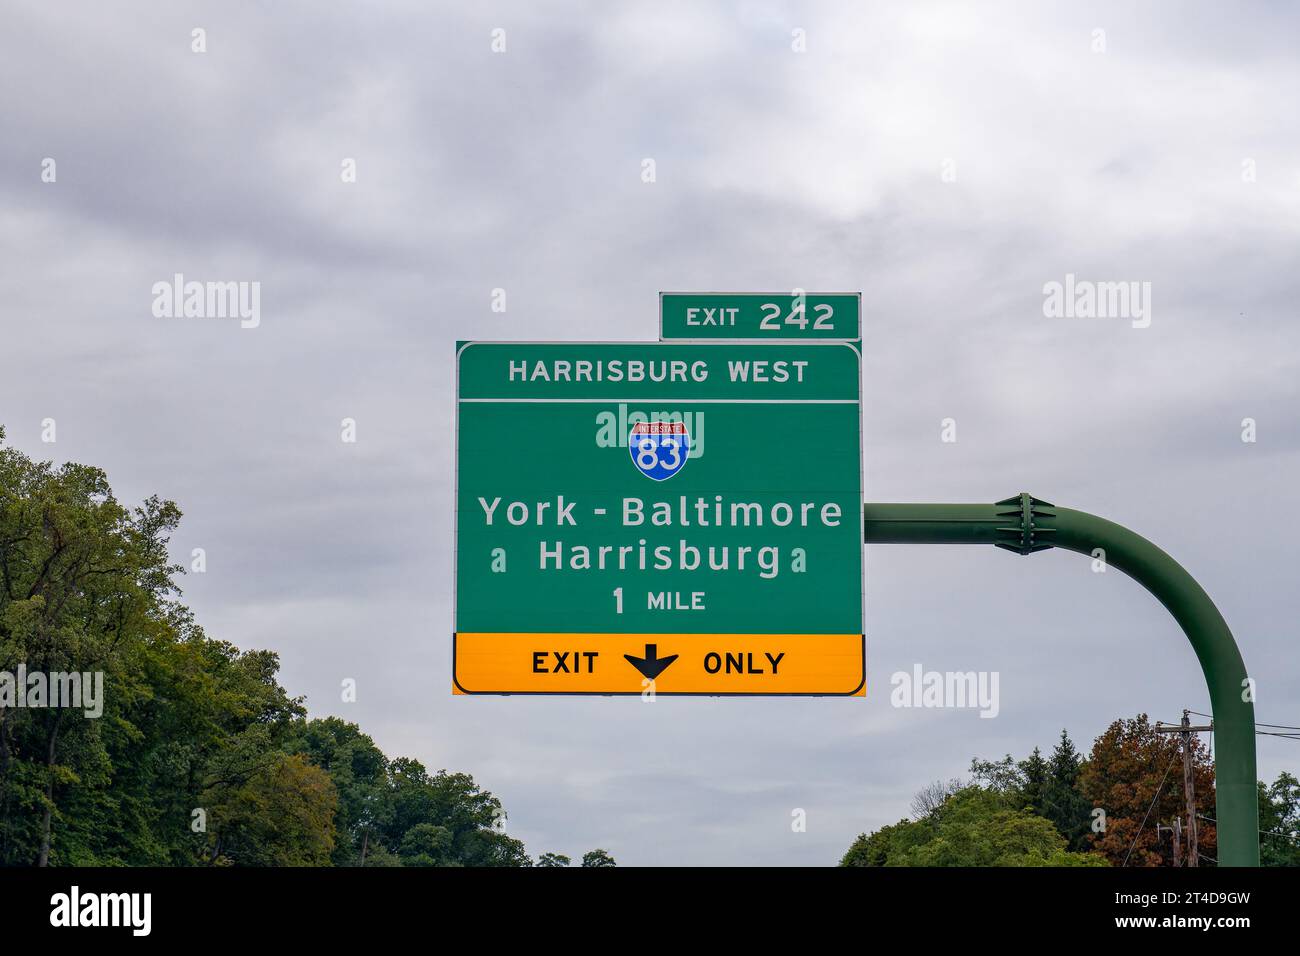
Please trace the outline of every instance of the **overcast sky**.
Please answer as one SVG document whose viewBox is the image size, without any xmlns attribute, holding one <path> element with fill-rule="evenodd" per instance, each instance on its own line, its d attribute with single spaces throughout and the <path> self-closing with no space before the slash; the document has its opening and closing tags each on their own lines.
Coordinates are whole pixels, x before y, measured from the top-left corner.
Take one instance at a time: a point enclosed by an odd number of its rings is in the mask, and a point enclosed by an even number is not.
<svg viewBox="0 0 1300 956">
<path fill-rule="evenodd" d="M 208 572 L 185 577 L 185 597 L 211 636 L 281 654 L 283 683 L 317 714 L 357 721 L 387 753 L 469 773 L 505 801 L 511 830 L 535 854 L 607 848 L 621 864 L 834 864 L 857 834 L 899 819 L 922 784 L 963 774 L 971 759 L 1048 748 L 1065 727 L 1084 751 L 1112 719 L 1142 712 L 1167 721 L 1210 707 L 1198 664 L 1172 618 L 1134 582 L 1063 551 L 1022 558 L 994 549 L 871 547 L 866 554 L 869 695 L 864 699 L 453 698 L 450 693 L 454 344 L 455 340 L 644 340 L 656 337 L 659 289 L 862 290 L 864 309 L 864 439 L 867 500 L 988 502 L 1023 491 L 1129 525 L 1179 558 L 1221 607 L 1258 682 L 1257 720 L 1300 725 L 1296 516 L 1300 511 L 1300 95 L 1299 14 L 1278 4 L 656 3 L 609 4 L 7 3 L 0 32 L 0 414 L 12 444 L 35 456 L 100 464 L 125 502 L 158 492 L 185 510 L 173 555 L 206 548 Z M 175 275 L 261 283 L 261 324 L 154 317 L 152 285 Z M 922 667 L 1000 673 L 1001 713 L 891 708 L 889 676 Z M 1043 285 L 1066 277 L 1151 283 L 1151 320 L 1045 317 Z M 1297 769 L 1300 743 L 1260 737 L 1260 776 Z M 357 443 L 340 442 L 342 418 L 357 420 Z M 957 442 L 941 442 L 942 419 L 956 419 Z M 343 679 L 357 680 L 358 701 L 340 701 Z M 793 809 L 807 811 L 807 832 L 791 832 Z M 491 311 L 494 288 L 507 290 L 507 312 Z M 1243 418 L 1256 420 L 1257 442 L 1241 441 Z M 57 442 L 41 443 L 45 418 L 57 422 Z"/>
</svg>

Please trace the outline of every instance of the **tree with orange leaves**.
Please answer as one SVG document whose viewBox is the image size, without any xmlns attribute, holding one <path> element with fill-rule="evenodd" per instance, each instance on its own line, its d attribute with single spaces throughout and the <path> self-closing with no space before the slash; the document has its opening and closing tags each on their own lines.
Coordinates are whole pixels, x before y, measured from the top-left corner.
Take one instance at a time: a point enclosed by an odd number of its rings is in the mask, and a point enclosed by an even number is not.
<svg viewBox="0 0 1300 956">
<path fill-rule="evenodd" d="M 1098 737 L 1079 775 L 1078 786 L 1094 807 L 1104 811 L 1104 818 L 1094 810 L 1094 831 L 1091 835 L 1091 849 L 1102 853 L 1116 866 L 1173 866 L 1173 840 L 1168 832 L 1157 832 L 1157 826 L 1170 827 L 1177 818 L 1187 827 L 1181 757 L 1181 738 L 1176 735 L 1156 733 L 1146 714 L 1139 714 L 1136 718 L 1116 720 Z M 1192 757 L 1201 866 L 1211 862 L 1217 854 L 1215 825 L 1200 817 L 1213 817 L 1214 797 L 1214 769 L 1205 745 L 1192 735 Z M 1185 835 L 1182 844 L 1185 852 L 1187 844 Z"/>
</svg>

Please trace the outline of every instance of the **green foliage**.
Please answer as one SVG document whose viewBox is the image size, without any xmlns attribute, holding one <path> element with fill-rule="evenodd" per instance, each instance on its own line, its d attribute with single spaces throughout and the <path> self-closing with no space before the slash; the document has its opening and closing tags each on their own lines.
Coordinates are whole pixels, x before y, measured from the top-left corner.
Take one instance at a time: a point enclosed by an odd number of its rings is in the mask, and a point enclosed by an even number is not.
<svg viewBox="0 0 1300 956">
<path fill-rule="evenodd" d="M 1065 839 L 1070 850 L 1077 851 L 1089 849 L 1090 841 L 1092 804 L 1079 788 L 1079 782 L 1082 760 L 1065 730 L 1062 730 L 1060 738 L 1047 763 L 1047 774 L 1040 786 L 1038 812 L 1053 823 L 1056 829 Z"/>
<path fill-rule="evenodd" d="M 338 793 L 338 806 L 335 821 L 337 836 L 331 858 L 335 865 L 376 865 L 376 854 L 383 845 L 380 835 L 391 829 L 392 805 L 388 779 L 388 760 L 371 739 L 356 726 L 334 716 L 296 723 L 284 746 L 287 751 L 301 754 L 330 775 Z"/>
<path fill-rule="evenodd" d="M 75 464 L 56 467 L 0 446 L 0 671 L 103 673 L 103 715 L 89 718 L 81 709 L 0 707 L 0 865 L 203 865 L 528 866 L 524 845 L 504 833 L 501 802 L 463 773 L 429 773 L 416 760 L 387 758 L 359 728 L 335 717 L 307 721 L 302 700 L 290 697 L 278 681 L 279 658 L 268 651 L 244 651 L 206 636 L 179 599 L 179 566 L 168 563 L 168 541 L 181 516 L 175 504 L 152 497 L 133 510 L 116 502 L 102 470 Z"/>
<path fill-rule="evenodd" d="M 932 819 L 913 821 L 902 819 L 897 824 L 887 825 L 872 833 L 859 835 L 840 862 L 840 866 L 886 866 L 892 858 L 901 858 L 912 849 L 934 838 L 934 825 Z"/>
<path fill-rule="evenodd" d="M 547 852 L 540 855 L 536 864 L 539 867 L 568 867 L 572 863 L 571 858 L 565 855 Z"/>
<path fill-rule="evenodd" d="M 857 839 L 840 863 L 845 866 L 1105 866 L 1107 861 L 1095 855 L 1066 852 L 1066 843 L 1050 822 L 1017 805 L 1020 797 L 1015 790 L 972 785 L 953 793 L 935 813 L 919 821 L 903 821 Z"/>
<path fill-rule="evenodd" d="M 452 847 L 452 836 L 450 831 L 445 827 L 430 823 L 421 823 L 413 826 L 402 836 L 398 852 L 399 858 L 405 866 L 439 866 L 456 865 Z"/>
<path fill-rule="evenodd" d="M 1032 812 L 1043 815 L 1044 793 L 1048 780 L 1049 766 L 1042 756 L 1039 748 L 1035 747 L 1030 756 L 1018 764 L 1022 782 L 1020 786 L 1023 805 Z"/>
<path fill-rule="evenodd" d="M 1271 786 L 1266 786 L 1263 781 L 1258 781 L 1259 797 L 1259 828 L 1261 832 L 1261 866 L 1300 867 L 1300 783 L 1295 776 L 1283 771 Z"/>
<path fill-rule="evenodd" d="M 80 707 L 0 708 L 0 863 L 119 863 L 166 862 L 171 846 L 154 834 L 160 812 L 149 791 L 156 773 L 172 770 L 168 756 L 150 749 L 149 727 L 175 718 L 168 701 L 160 701 L 151 676 L 171 677 L 171 648 L 192 639 L 195 631 L 186 611 L 176 602 L 173 576 L 181 569 L 169 563 L 166 544 L 181 515 L 174 504 L 153 497 L 131 510 L 116 502 L 102 470 L 77 464 L 36 463 L 12 448 L 0 448 L 0 671 L 85 673 L 102 680 L 103 714 L 89 718 Z M 135 763 L 131 773 L 117 773 L 122 761 Z"/>
<path fill-rule="evenodd" d="M 1036 747 L 1027 759 L 1017 762 L 1009 755 L 997 761 L 972 760 L 970 771 L 973 781 L 984 788 L 1006 795 L 1012 804 L 1050 821 L 1065 840 L 1070 851 L 1087 850 L 1091 806 L 1077 786 L 1082 760 L 1065 730 L 1048 759 L 1043 757 L 1040 749 Z"/>
<path fill-rule="evenodd" d="M 503 866 L 527 866 L 531 864 L 522 843 L 504 833 L 505 815 L 500 801 L 490 793 L 480 789 L 469 775 L 442 770 L 431 776 L 418 761 L 400 757 L 389 763 L 381 801 L 391 807 L 391 814 L 376 828 L 380 843 L 394 848 L 404 863 L 416 865 Z M 408 842 L 412 829 L 433 823 L 439 831 L 437 835 L 423 828 Z"/>
<path fill-rule="evenodd" d="M 1023 786 L 1024 780 L 1020 769 L 1011 756 L 1007 754 L 999 761 L 984 761 L 972 759 L 970 770 L 973 782 L 981 786 L 1000 793 L 1015 793 Z"/>
<path fill-rule="evenodd" d="M 337 805 L 337 791 L 328 774 L 299 756 L 262 748 L 251 765 L 240 765 L 221 786 L 210 792 L 208 816 L 209 862 L 245 866 L 326 866 L 334 843 L 334 815 Z"/>
<path fill-rule="evenodd" d="M 1065 730 L 1047 759 L 1037 747 L 1025 760 L 971 760 L 972 784 L 955 790 L 951 784 L 935 783 L 924 788 L 912 802 L 917 816 L 858 836 L 839 863 L 843 866 L 1039 866 L 1172 865 L 1172 840 L 1157 833 L 1156 822 L 1166 825 L 1185 814 L 1180 743 L 1173 734 L 1158 734 L 1144 713 L 1132 719 L 1114 721 L 1096 740 L 1087 758 L 1081 756 Z M 1300 866 L 1300 780 L 1283 772 L 1271 786 L 1258 782 L 1262 866 Z M 1197 827 L 1202 866 L 1211 865 L 1218 837 L 1207 808 L 1213 808 L 1214 766 L 1204 745 L 1193 737 L 1192 771 L 1202 817 Z M 1106 826 L 1093 832 L 1093 806 L 1105 810 Z"/>
<path fill-rule="evenodd" d="M 612 867 L 616 866 L 616 862 L 610 854 L 603 849 L 597 848 L 585 853 L 582 859 L 581 867 Z"/>
</svg>

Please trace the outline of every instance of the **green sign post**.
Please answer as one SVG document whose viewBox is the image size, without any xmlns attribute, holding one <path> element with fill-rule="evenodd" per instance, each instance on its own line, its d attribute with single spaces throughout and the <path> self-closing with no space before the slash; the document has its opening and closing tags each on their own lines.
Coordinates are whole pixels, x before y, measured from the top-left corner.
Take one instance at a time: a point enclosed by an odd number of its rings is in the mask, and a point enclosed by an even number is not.
<svg viewBox="0 0 1300 956">
<path fill-rule="evenodd" d="M 797 291 L 784 293 L 700 293 L 660 292 L 660 339 L 665 340 L 699 340 L 716 339 L 770 341 L 786 340 L 859 342 L 861 338 L 861 293 L 806 293 Z"/>
<path fill-rule="evenodd" d="M 1108 565 L 1133 577 L 1164 605 L 1184 630 L 1202 666 L 1213 710 L 1216 751 L 1215 811 L 1219 866 L 1259 866 L 1254 707 L 1254 685 L 1228 625 L 1206 592 L 1180 564 L 1148 540 L 1119 525 L 1088 513 L 1060 507 L 1025 493 L 993 504 L 866 504 L 864 511 L 864 538 L 869 543 L 936 544 L 990 544 L 1024 556 L 1058 547 L 1094 558 L 1103 553 Z"/>
<path fill-rule="evenodd" d="M 865 691 L 859 354 L 844 343 L 763 345 L 719 342 L 584 344 L 467 343 L 458 352 L 456 567 L 453 658 L 455 693 L 702 694 L 862 695 Z"/>
</svg>

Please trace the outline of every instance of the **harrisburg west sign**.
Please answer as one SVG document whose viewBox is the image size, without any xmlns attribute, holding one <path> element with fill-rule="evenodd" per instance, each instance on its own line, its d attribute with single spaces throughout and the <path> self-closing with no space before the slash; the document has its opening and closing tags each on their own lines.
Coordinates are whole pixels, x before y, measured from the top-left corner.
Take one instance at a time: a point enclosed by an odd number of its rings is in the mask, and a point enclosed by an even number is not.
<svg viewBox="0 0 1300 956">
<path fill-rule="evenodd" d="M 760 343 L 714 340 L 647 343 L 462 343 L 458 351 L 455 632 L 453 642 L 454 693 L 863 695 L 864 687 L 860 361 L 856 346 L 841 341 Z"/>
</svg>

